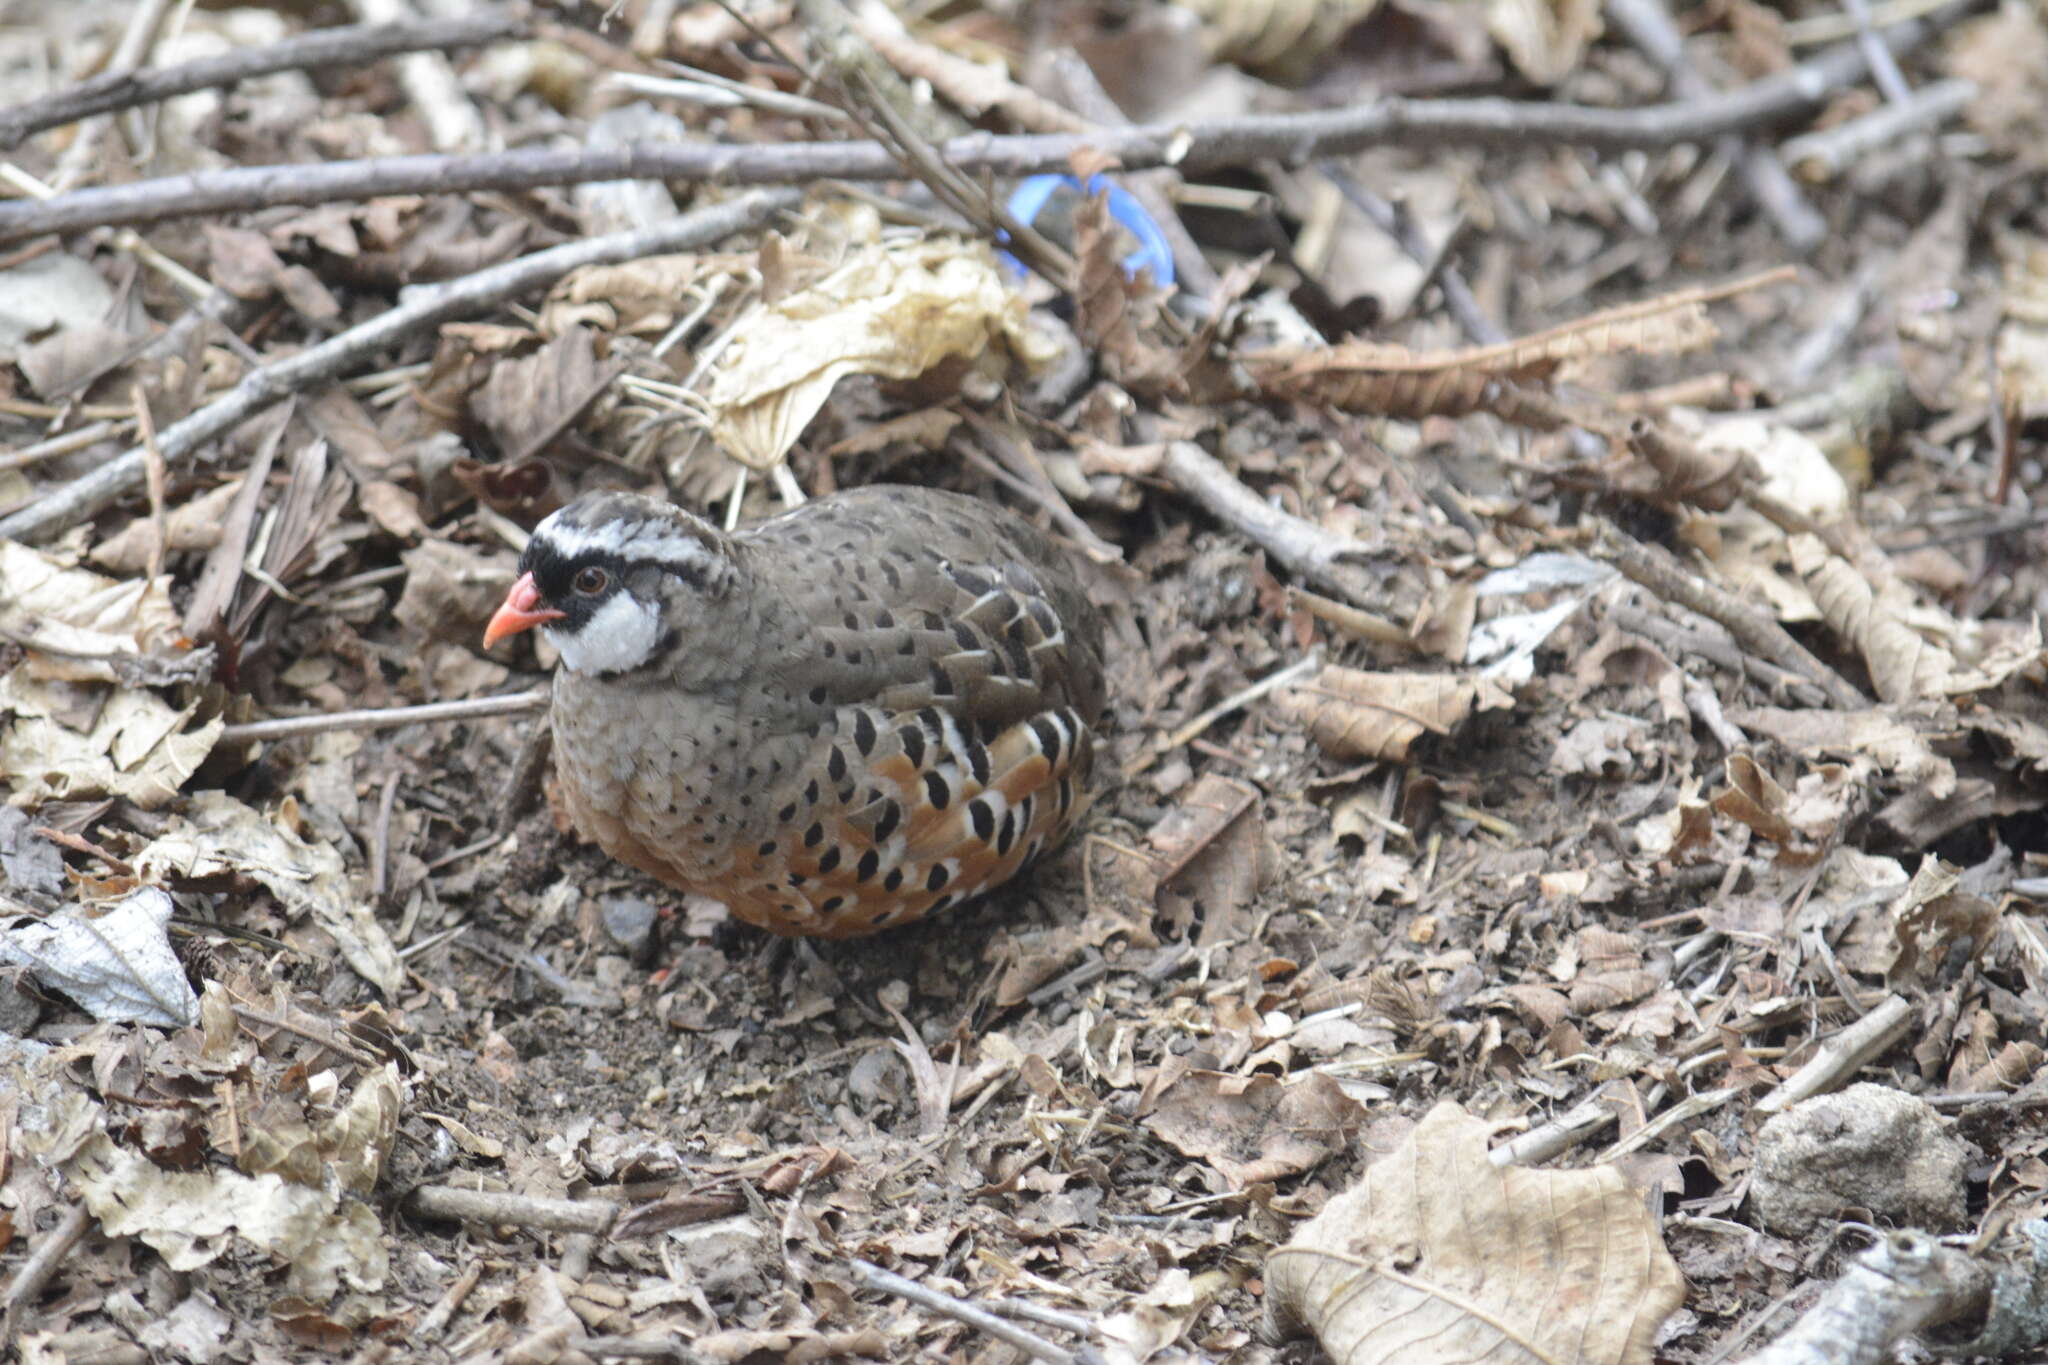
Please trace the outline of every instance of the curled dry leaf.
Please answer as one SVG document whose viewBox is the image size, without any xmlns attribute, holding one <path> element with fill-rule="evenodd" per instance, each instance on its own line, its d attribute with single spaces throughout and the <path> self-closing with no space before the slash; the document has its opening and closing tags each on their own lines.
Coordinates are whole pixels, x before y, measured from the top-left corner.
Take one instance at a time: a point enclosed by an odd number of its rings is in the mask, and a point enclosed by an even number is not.
<svg viewBox="0 0 2048 1365">
<path fill-rule="evenodd" d="M 321 1189 L 332 1172 L 343 1188 L 356 1195 L 367 1195 L 375 1188 L 391 1152 L 406 1094 L 396 1062 L 365 1074 L 344 1104 L 316 1121 L 309 1118 L 298 1098 L 304 1091 L 272 1094 L 243 1119 L 236 1164 L 248 1175 L 273 1173 L 295 1183 Z"/>
<path fill-rule="evenodd" d="M 117 1144 L 102 1127 L 108 1122 L 101 1108 L 74 1091 L 63 1096 L 72 1112 L 29 1143 L 56 1161 L 108 1237 L 136 1237 L 157 1252 L 172 1270 L 183 1272 L 206 1266 L 243 1241 L 289 1265 L 285 1286 L 291 1293 L 322 1303 L 344 1286 L 365 1293 L 381 1290 L 389 1270 L 381 1223 L 368 1204 L 344 1197 L 338 1182 L 312 1187 L 287 1182 L 273 1173 L 251 1177 L 231 1170 L 168 1172 L 140 1154 Z"/>
<path fill-rule="evenodd" d="M 1892 984 L 1915 981 L 1942 969 L 1954 945 L 1967 939 L 1969 946 L 1968 960 L 1974 961 L 1989 944 L 2000 919 L 1999 903 L 1960 889 L 1960 869 L 1930 855 L 1921 863 L 1907 888 L 1891 908 L 1897 952 L 1885 975 Z"/>
<path fill-rule="evenodd" d="M 37 652 L 25 667 L 37 679 L 117 680 L 110 660 L 118 657 L 165 656 L 180 652 L 181 623 L 168 597 L 168 579 L 114 579 L 72 566 L 58 558 L 14 541 L 0 540 L 0 633 Z"/>
<path fill-rule="evenodd" d="M 1180 1340 L 1221 1293 L 1236 1286 L 1232 1276 L 1223 1270 L 1211 1270 L 1195 1276 L 1182 1267 L 1170 1267 L 1128 1307 L 1103 1319 L 1097 1328 L 1103 1340 L 1102 1358 L 1114 1365 L 1139 1365 Z"/>
<path fill-rule="evenodd" d="M 1513 696 L 1502 683 L 1482 677 L 1416 673 L 1374 673 L 1329 664 L 1313 680 L 1281 694 L 1278 701 L 1282 711 L 1304 724 L 1313 738 L 1333 757 L 1406 761 L 1415 742 L 1426 734 L 1448 735 L 1477 711 L 1513 707 Z"/>
<path fill-rule="evenodd" d="M 1166 1090 L 1144 1123 L 1154 1134 L 1186 1156 L 1205 1161 L 1239 1188 L 1304 1173 L 1335 1153 L 1364 1119 L 1364 1110 L 1330 1077 L 1317 1072 L 1287 1083 L 1266 1073 L 1245 1077 L 1197 1069 L 1182 1076 Z"/>
<path fill-rule="evenodd" d="M 948 236 L 914 241 L 864 244 L 831 275 L 740 318 L 712 369 L 705 391 L 713 435 L 730 455 L 753 468 L 766 470 L 782 460 L 843 375 L 859 373 L 898 381 L 919 377 L 946 359 L 1017 359 L 1034 368 L 1055 358 L 1055 347 L 1030 329 L 1024 302 L 1004 281 L 992 249 Z"/>
<path fill-rule="evenodd" d="M 1128 274 L 1124 262 L 1129 250 L 1128 237 L 1109 212 L 1106 193 L 1082 197 L 1073 209 L 1073 246 L 1077 269 L 1073 292 L 1075 332 L 1085 346 L 1098 353 L 1108 377 L 1127 388 L 1150 393 L 1172 391 L 1179 386 L 1183 360 L 1156 338 L 1156 327 L 1163 294 L 1144 272 L 1134 279 Z"/>
<path fill-rule="evenodd" d="M 1484 409 L 1507 421 L 1537 429 L 1553 429 L 1573 419 L 1541 389 L 1567 360 L 1618 354 L 1673 354 L 1703 348 L 1720 335 L 1705 310 L 1708 303 L 1791 277 L 1781 269 L 1710 288 L 1690 289 L 1603 311 L 1532 336 L 1496 345 L 1421 352 L 1392 344 L 1355 342 L 1320 348 L 1277 347 L 1246 358 L 1248 372 L 1269 394 L 1348 410 L 1418 419 L 1427 416 L 1458 416 Z"/>
<path fill-rule="evenodd" d="M 363 978 L 387 993 L 395 992 L 404 980 L 404 967 L 386 931 L 368 907 L 351 893 L 339 853 L 323 843 L 308 843 L 283 826 L 294 818 L 296 805 L 288 797 L 276 821 L 220 792 L 199 792 L 190 798 L 176 828 L 152 841 L 133 860 L 138 873 L 146 879 L 193 878 L 240 873 L 264 885 L 295 915 L 306 917 L 333 940 L 343 959 Z"/>
<path fill-rule="evenodd" d="M 1683 1280 L 1639 1194 L 1613 1166 L 1554 1172 L 1495 1166 L 1488 1157 L 1486 1125 L 1447 1101 L 1432 1110 L 1401 1145 L 1371 1166 L 1357 1185 L 1336 1197 L 1267 1261 L 1267 1321 L 1280 1336 L 1313 1332 L 1329 1357 L 1346 1365 L 1434 1365 L 1498 1359 L 1569 1361 L 1584 1365 L 1648 1365 L 1657 1328 L 1684 1300 Z"/>
<path fill-rule="evenodd" d="M 199 1021 L 199 1002 L 167 937 L 173 907 L 169 896 L 160 889 L 144 886 L 103 911 L 75 905 L 47 919 L 20 924 L 0 934 L 0 963 L 28 967 L 42 986 L 66 995 L 99 1021 L 135 1022 L 160 1027 L 187 1027 Z"/>
<path fill-rule="evenodd" d="M 1713 450 L 1687 439 L 1668 426 L 1645 418 L 1638 418 L 1627 428 L 1628 447 L 1657 471 L 1660 495 L 1710 511 L 1726 510 L 1739 495 L 1749 476 L 1741 450 Z"/>
<path fill-rule="evenodd" d="M 1537 85 L 1555 85 L 1576 70 L 1588 44 L 1602 33 L 1601 9 L 1598 0 L 1489 0 L 1487 7 L 1487 28 L 1507 52 L 1518 71 Z"/>
<path fill-rule="evenodd" d="M 1925 638 L 1902 618 L 1902 605 L 1889 594 L 1880 596 L 1849 562 L 1831 553 L 1817 536 L 1802 534 L 1790 539 L 1792 561 L 1829 626 L 1851 643 L 1863 658 L 1879 698 L 1890 703 L 1943 695 L 1955 669 L 1954 655 Z"/>
<path fill-rule="evenodd" d="M 1677 440 L 1687 440 L 1705 463 L 1699 468 L 1702 474 L 1723 463 L 1754 472 L 1756 493 L 1819 524 L 1830 524 L 1850 515 L 1851 505 L 1850 485 L 1812 436 L 1778 422 L 1750 415 L 1721 416 L 1707 425 L 1687 411 L 1675 414 L 1664 426 Z"/>
<path fill-rule="evenodd" d="M 165 518 L 165 548 L 174 552 L 207 550 L 219 543 L 230 506 L 243 483 L 236 478 L 215 489 L 169 509 Z M 94 564 L 113 573 L 132 576 L 144 573 L 158 552 L 158 527 L 154 518 L 142 515 L 92 549 L 89 557 Z"/>
<path fill-rule="evenodd" d="M 1850 797 L 1865 777 L 1837 765 L 1803 774 L 1790 792 L 1778 783 L 1750 755 L 1739 753 L 1728 758 L 1723 771 L 1730 785 L 1711 801 L 1714 812 L 1748 826 L 1759 836 L 1778 845 L 1777 861 L 1792 867 L 1810 866 L 1846 815 Z"/>
<path fill-rule="evenodd" d="M 664 254 L 613 265 L 590 266 L 571 273 L 552 289 L 538 316 L 542 333 L 558 336 L 574 325 L 587 324 L 608 332 L 660 336 L 673 326 L 679 311 L 687 312 L 704 280 L 733 276 L 752 268 L 752 260 L 735 255 Z"/>
<path fill-rule="evenodd" d="M 225 723 L 220 716 L 187 730 L 198 706 L 174 707 L 147 690 L 32 681 L 25 664 L 0 679 L 0 772 L 10 781 L 9 803 L 27 808 L 47 801 L 119 797 L 151 811 L 171 801 L 212 749 Z"/>
<path fill-rule="evenodd" d="M 1369 16 L 1377 7 L 1377 0 L 1176 0 L 1203 20 L 1204 42 L 1213 58 L 1285 77 L 1300 72 L 1318 58 L 1327 55 L 1346 31 Z"/>
<path fill-rule="evenodd" d="M 453 479 L 482 504 L 522 526 L 530 528 L 564 504 L 556 485 L 552 465 L 545 460 L 536 458 L 513 464 L 487 464 L 469 457 L 456 459 L 449 469 Z"/>
</svg>

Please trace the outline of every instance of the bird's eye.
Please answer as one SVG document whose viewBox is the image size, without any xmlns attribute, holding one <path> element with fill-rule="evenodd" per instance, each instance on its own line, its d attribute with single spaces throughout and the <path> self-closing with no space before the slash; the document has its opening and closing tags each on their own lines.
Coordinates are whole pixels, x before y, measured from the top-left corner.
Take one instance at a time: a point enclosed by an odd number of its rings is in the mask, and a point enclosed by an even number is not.
<svg viewBox="0 0 2048 1365">
<path fill-rule="evenodd" d="M 572 583 L 573 590 L 581 595 L 594 596 L 603 592 L 609 584 L 609 576 L 604 569 L 593 566 L 582 568 L 575 576 Z"/>
</svg>

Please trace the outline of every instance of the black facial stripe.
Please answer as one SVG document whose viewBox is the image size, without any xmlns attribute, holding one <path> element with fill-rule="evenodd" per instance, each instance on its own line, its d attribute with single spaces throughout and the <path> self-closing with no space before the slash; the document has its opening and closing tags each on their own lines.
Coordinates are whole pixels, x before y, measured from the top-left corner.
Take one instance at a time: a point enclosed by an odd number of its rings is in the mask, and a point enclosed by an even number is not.
<svg viewBox="0 0 2048 1365">
<path fill-rule="evenodd" d="M 706 586 L 709 566 L 704 561 L 643 558 L 605 549 L 589 549 L 570 556 L 561 555 L 549 541 L 537 536 L 529 542 L 520 560 L 521 572 L 531 573 L 544 602 L 574 615 L 573 601 L 599 602 L 609 597 L 623 583 L 628 572 L 650 566 L 676 579 L 695 591 Z M 607 590 L 588 598 L 573 591 L 574 578 L 583 570 L 592 567 L 603 569 L 608 577 Z"/>
</svg>

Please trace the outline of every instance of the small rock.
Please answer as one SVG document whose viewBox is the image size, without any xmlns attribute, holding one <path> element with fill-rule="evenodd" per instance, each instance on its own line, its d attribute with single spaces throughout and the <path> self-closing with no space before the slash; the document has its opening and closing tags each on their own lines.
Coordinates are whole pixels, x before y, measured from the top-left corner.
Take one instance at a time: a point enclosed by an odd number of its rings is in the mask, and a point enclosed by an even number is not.
<svg viewBox="0 0 2048 1365">
<path fill-rule="evenodd" d="M 641 962 L 652 953 L 654 932 L 658 914 L 657 906 L 648 901 L 631 895 L 615 895 L 601 901 L 602 922 L 607 933 L 635 962 Z"/>
<path fill-rule="evenodd" d="M 741 1214 L 713 1222 L 676 1228 L 666 1234 L 680 1251 L 680 1259 L 694 1274 L 699 1288 L 710 1298 L 729 1298 L 759 1278 L 757 1266 L 768 1250 L 765 1238 L 751 1214 Z"/>
<path fill-rule="evenodd" d="M 1805 1237 L 1853 1208 L 1901 1226 L 1945 1232 L 1963 1226 L 1966 1217 L 1965 1178 L 1973 1153 L 1968 1144 L 1952 1135 L 1935 1110 L 1917 1097 L 1876 1084 L 1860 1083 L 1837 1093 L 1808 1099 L 1766 1122 L 1758 1136 L 1750 1193 L 1756 1213 L 1769 1230 L 1787 1237 Z"/>
</svg>

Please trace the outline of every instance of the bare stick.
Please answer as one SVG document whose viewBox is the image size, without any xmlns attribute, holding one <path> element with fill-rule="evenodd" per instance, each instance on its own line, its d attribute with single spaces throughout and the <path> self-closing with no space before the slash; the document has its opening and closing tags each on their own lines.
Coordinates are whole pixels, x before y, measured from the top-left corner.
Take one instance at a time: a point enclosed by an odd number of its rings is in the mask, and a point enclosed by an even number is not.
<svg viewBox="0 0 2048 1365">
<path fill-rule="evenodd" d="M 1816 179 L 1829 178 L 1840 174 L 1848 164 L 1917 132 L 1946 122 L 1960 114 L 1979 91 L 1974 82 L 1961 79 L 1945 79 L 1923 87 L 1864 116 L 1784 142 L 1781 150 L 1785 160 Z"/>
<path fill-rule="evenodd" d="M 216 743 L 226 744 L 276 740 L 335 731 L 387 729 L 410 724 L 458 721 L 535 712 L 546 708 L 550 700 L 547 688 L 527 692 L 401 707 L 364 709 L 276 719 L 224 726 Z"/>
<path fill-rule="evenodd" d="M 1378 603 L 1372 589 L 1373 575 L 1356 560 L 1370 548 L 1271 505 L 1250 490 L 1220 462 L 1192 442 L 1168 442 L 1156 472 L 1175 488 L 1229 527 L 1262 547 L 1281 565 L 1343 599 L 1368 609 Z"/>
<path fill-rule="evenodd" d="M 110 72 L 129 72 L 143 65 L 156 43 L 160 29 L 171 7 L 170 0 L 143 0 L 131 13 L 127 27 L 109 63 Z M 102 116 L 86 124 L 61 155 L 52 177 L 52 185 L 59 190 L 67 189 L 82 178 L 96 155 L 99 143 L 111 121 Z"/>
<path fill-rule="evenodd" d="M 885 1270 L 867 1261 L 855 1259 L 851 1264 L 855 1276 L 864 1287 L 886 1292 L 970 1326 L 1036 1359 L 1060 1365 L 1076 1365 L 1101 1359 L 1093 1350 L 1068 1351 L 987 1311 Z"/>
<path fill-rule="evenodd" d="M 420 1218 L 513 1226 L 528 1231 L 583 1232 L 601 1236 L 607 1234 L 619 1215 L 619 1206 L 603 1203 L 472 1190 L 441 1186 L 416 1187 L 405 1200 L 405 1210 Z"/>
<path fill-rule="evenodd" d="M 473 46 L 516 36 L 526 31 L 527 21 L 517 13 L 500 11 L 452 19 L 323 29 L 271 45 L 246 48 L 169 67 L 143 71 L 113 71 L 0 112 L 0 150 L 10 150 L 32 134 L 102 113 L 153 103 L 198 90 L 226 86 L 275 72 L 367 64 L 393 54 Z"/>
<path fill-rule="evenodd" d="M 18 1325 L 20 1313 L 39 1296 L 60 1264 L 87 1234 L 95 1221 L 83 1202 L 72 1206 L 59 1224 L 44 1235 L 33 1251 L 23 1263 L 7 1288 L 4 1298 L 5 1339 L 11 1341 L 18 1339 L 13 1329 Z"/>
<path fill-rule="evenodd" d="M 1720 140 L 1741 175 L 1753 199 L 1773 221 L 1789 247 L 1802 256 L 1810 252 L 1825 239 L 1828 228 L 1825 218 L 1813 207 L 1773 150 L 1731 134 Z M 1672 92 L 1684 99 L 1711 98 L 1714 86 L 1687 60 L 1681 34 L 1661 0 L 1606 0 L 1605 12 L 1639 49 L 1666 70 Z"/>
<path fill-rule="evenodd" d="M 1756 1114 L 1773 1115 L 1803 1100 L 1847 1084 L 1857 1070 L 1890 1048 L 1912 1024 L 1914 1009 L 1902 996 L 1890 995 L 1865 1015 L 1825 1040 L 1814 1057 L 1753 1107 Z"/>
<path fill-rule="evenodd" d="M 1982 1318 L 1994 1291 L 1994 1271 L 1963 1250 L 1944 1246 L 1933 1235 L 1910 1228 L 1891 1232 L 1855 1259 L 1841 1277 L 1780 1337 L 1745 1359 L 1745 1365 L 1800 1365 L 1824 1360 L 1832 1365 L 1877 1365 L 1894 1358 L 1892 1347 L 1903 1338 L 1939 1324 Z"/>
<path fill-rule="evenodd" d="M 159 446 L 166 461 L 174 464 L 278 400 L 330 379 L 403 339 L 459 317 L 475 315 L 508 299 L 544 287 L 581 266 L 616 263 L 648 255 L 699 248 L 762 222 L 801 201 L 795 189 L 763 190 L 650 227 L 564 244 L 451 281 L 305 351 L 249 372 L 229 393 L 160 433 Z M 138 447 L 0 520 L 0 538 L 37 541 L 83 521 L 139 485 L 144 473 L 144 454 Z"/>
<path fill-rule="evenodd" d="M 1781 626 L 1753 606 L 1685 571 L 1668 552 L 1636 542 L 1610 530 L 1603 538 L 1601 550 L 1627 577 L 1665 599 L 1724 625 L 1741 646 L 1819 686 L 1835 706 L 1851 710 L 1867 708 L 1871 703 L 1840 675 L 1797 642 Z"/>
<path fill-rule="evenodd" d="M 1076 152 L 1100 151 L 1130 170 L 1169 165 L 1194 170 L 1276 158 L 1291 164 L 1380 145 L 1427 147 L 1458 144 L 1516 148 L 1564 142 L 1597 150 L 1659 148 L 1711 139 L 1806 113 L 1867 72 L 1867 58 L 1852 43 L 1730 93 L 1627 110 L 1497 99 L 1415 101 L 1392 98 L 1358 108 L 1097 130 L 1086 135 L 963 136 L 935 146 L 940 160 L 954 169 L 1016 175 L 1065 170 Z M 902 166 L 889 146 L 868 141 L 749 144 L 635 144 L 613 148 L 529 149 L 474 156 L 409 156 L 324 164 L 243 167 L 78 191 L 47 200 L 0 202 L 0 245 L 48 232 L 157 221 L 168 218 L 389 195 L 525 189 L 595 180 L 646 179 L 734 184 L 791 184 L 821 179 L 878 180 L 900 176 Z M 1926 18 L 1899 25 L 1884 36 L 1897 49 L 1911 46 L 1975 11 L 1985 0 L 1958 0 Z"/>
</svg>

